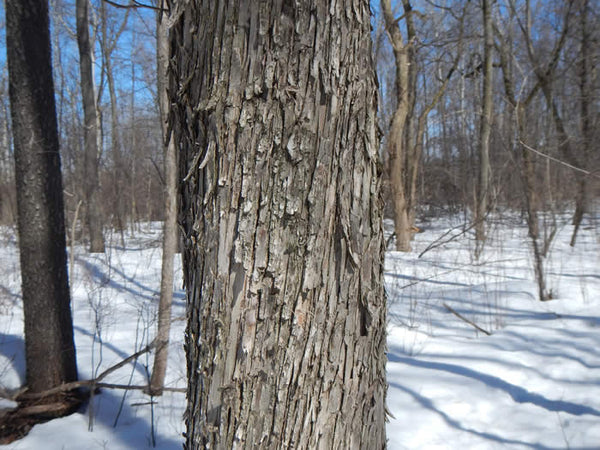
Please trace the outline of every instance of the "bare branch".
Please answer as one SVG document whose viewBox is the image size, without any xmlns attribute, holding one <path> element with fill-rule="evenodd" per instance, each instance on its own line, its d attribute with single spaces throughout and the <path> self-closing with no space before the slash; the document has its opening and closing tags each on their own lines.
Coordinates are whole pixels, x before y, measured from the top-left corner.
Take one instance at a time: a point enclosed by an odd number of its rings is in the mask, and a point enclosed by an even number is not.
<svg viewBox="0 0 600 450">
<path fill-rule="evenodd" d="M 482 328 L 470 320 L 466 318 L 459 313 L 455 310 L 445 303 L 443 303 L 443 305 L 446 309 L 457 317 L 478 330 L 489 336 L 491 336 L 490 332 Z"/>
<path fill-rule="evenodd" d="M 125 9 L 132 9 L 145 8 L 161 12 L 168 12 L 168 10 L 158 7 L 151 5 L 141 3 L 137 0 L 133 0 L 128 4 L 124 5 L 111 0 L 101 0 L 104 2 L 116 8 Z"/>
<path fill-rule="evenodd" d="M 596 173 L 599 171 L 589 171 L 585 169 L 575 166 L 552 156 L 542 152 L 526 144 L 523 140 L 519 139 L 519 143 L 524 146 L 523 147 L 532 152 L 547 159 L 562 165 L 571 169 L 592 177 L 600 179 L 600 174 Z"/>
<path fill-rule="evenodd" d="M 428 245 L 428 247 L 419 254 L 417 258 L 420 258 L 426 253 L 431 250 L 446 244 L 452 241 L 465 234 L 470 230 L 476 226 L 476 222 L 472 222 L 467 228 L 463 229 L 460 233 L 453 235 L 446 240 L 442 240 L 447 236 L 457 229 L 462 227 L 463 225 L 452 228 L 447 231 L 434 241 Z"/>
<path fill-rule="evenodd" d="M 62 384 L 51 389 L 41 392 L 28 394 L 24 394 L 22 397 L 28 400 L 32 400 L 44 398 L 56 394 L 76 389 L 82 387 L 98 387 L 102 385 L 100 381 L 113 372 L 145 353 L 148 352 L 155 346 L 154 342 L 131 355 L 115 365 L 107 369 L 94 379 L 88 380 L 76 381 Z"/>
</svg>

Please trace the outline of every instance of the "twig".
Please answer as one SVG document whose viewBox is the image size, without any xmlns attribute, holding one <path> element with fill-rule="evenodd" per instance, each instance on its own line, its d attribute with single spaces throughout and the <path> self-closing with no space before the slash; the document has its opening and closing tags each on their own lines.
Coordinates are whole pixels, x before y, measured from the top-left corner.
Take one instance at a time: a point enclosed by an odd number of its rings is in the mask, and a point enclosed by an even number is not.
<svg viewBox="0 0 600 450">
<path fill-rule="evenodd" d="M 114 7 L 122 9 L 130 9 L 145 8 L 161 12 L 168 12 L 168 10 L 150 5 L 141 3 L 136 0 L 131 1 L 129 4 L 122 4 L 115 2 L 111 0 L 102 0 L 106 3 Z"/>
<path fill-rule="evenodd" d="M 446 244 L 461 236 L 471 230 L 479 221 L 474 221 L 465 229 L 461 232 L 455 235 L 452 235 L 447 241 L 442 241 L 442 239 L 455 230 L 463 226 L 463 225 L 458 226 L 451 229 L 447 231 L 434 241 L 424 250 L 417 256 L 420 258 L 426 253 L 430 250 Z"/>
<path fill-rule="evenodd" d="M 150 157 L 149 158 L 155 169 L 159 178 L 160 183 L 163 188 L 166 184 L 166 183 L 162 174 L 160 168 L 154 159 L 155 158 Z"/>
<path fill-rule="evenodd" d="M 589 171 L 585 169 L 575 166 L 564 161 L 542 152 L 527 144 L 521 139 L 519 139 L 519 143 L 525 148 L 530 151 L 549 160 L 562 165 L 571 169 L 582 173 L 586 175 L 591 177 L 600 178 L 600 175 L 594 171 Z"/>
<path fill-rule="evenodd" d="M 17 398 L 22 394 L 27 391 L 27 387 L 22 387 L 16 390 L 10 390 L 0 386 L 0 398 L 6 399 L 12 401 L 16 401 L 16 397 Z"/>
<path fill-rule="evenodd" d="M 141 390 L 143 391 L 148 389 L 150 385 L 137 385 L 123 384 L 101 383 L 96 383 L 95 386 L 99 388 L 111 389 L 134 390 Z M 162 391 L 169 392 L 182 393 L 186 393 L 187 389 L 185 388 L 168 387 L 164 387 Z"/>
<path fill-rule="evenodd" d="M 30 400 L 40 399 L 51 395 L 60 393 L 82 387 L 92 386 L 93 387 L 102 387 L 103 384 L 106 387 L 111 387 L 111 385 L 107 385 L 99 382 L 111 373 L 124 366 L 132 360 L 149 351 L 155 346 L 154 342 L 137 352 L 131 355 L 115 365 L 107 369 L 94 379 L 90 380 L 84 380 L 65 383 L 45 391 L 37 393 L 25 394 L 24 393 L 23 398 Z M 119 385 L 114 385 L 116 389 Z"/>
<path fill-rule="evenodd" d="M 455 310 L 445 303 L 443 303 L 443 306 L 450 312 L 468 324 L 472 326 L 478 330 L 489 336 L 491 336 L 490 332 L 482 328 L 470 320 L 466 318 L 459 313 Z"/>
</svg>

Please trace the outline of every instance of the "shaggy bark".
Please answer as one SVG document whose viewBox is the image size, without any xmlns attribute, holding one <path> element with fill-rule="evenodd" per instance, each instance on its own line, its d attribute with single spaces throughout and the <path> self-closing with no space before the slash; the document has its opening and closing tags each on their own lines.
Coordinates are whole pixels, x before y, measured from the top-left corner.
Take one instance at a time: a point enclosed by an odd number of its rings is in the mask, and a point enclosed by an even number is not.
<svg viewBox="0 0 600 450">
<path fill-rule="evenodd" d="M 383 243 L 376 109 L 376 83 L 372 63 L 369 2 L 308 0 L 297 1 L 223 2 L 198 0 L 179 3 L 171 33 L 173 54 L 170 87 L 173 131 L 179 152 L 182 187 L 180 219 L 185 235 L 184 272 L 188 301 L 186 341 L 188 368 L 187 448 L 321 448 L 326 449 L 385 448 L 385 340 L 386 308 L 382 277 Z"/>
</svg>

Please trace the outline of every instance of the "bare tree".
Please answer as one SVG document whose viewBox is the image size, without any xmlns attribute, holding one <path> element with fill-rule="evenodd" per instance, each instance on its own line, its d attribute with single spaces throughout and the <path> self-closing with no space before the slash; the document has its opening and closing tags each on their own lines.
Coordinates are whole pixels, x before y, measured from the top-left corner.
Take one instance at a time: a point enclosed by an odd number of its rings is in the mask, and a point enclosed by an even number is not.
<svg viewBox="0 0 600 450">
<path fill-rule="evenodd" d="M 492 23 L 492 0 L 482 0 L 482 7 L 484 30 L 483 84 L 483 94 L 482 111 L 480 125 L 479 164 L 479 171 L 478 196 L 475 214 L 475 225 L 477 245 L 477 254 L 481 249 L 485 237 L 485 218 L 488 208 L 489 186 L 489 182 L 491 171 L 489 152 L 490 143 L 491 127 L 493 119 L 493 59 L 494 37 Z"/>
<path fill-rule="evenodd" d="M 177 158 L 175 144 L 169 132 L 167 124 L 168 120 L 169 102 L 167 89 L 169 54 L 168 28 L 166 14 L 160 10 L 157 14 L 157 79 L 164 151 L 164 160 L 165 184 L 164 188 L 165 206 L 165 218 L 163 230 L 163 247 L 160 296 L 158 314 L 158 328 L 156 342 L 156 350 L 150 385 L 150 392 L 155 395 L 161 395 L 164 385 L 167 363 L 173 292 L 173 261 L 178 242 L 177 221 Z"/>
<path fill-rule="evenodd" d="M 127 26 L 130 9 L 126 9 L 121 20 L 116 29 L 112 34 L 109 28 L 109 20 L 107 16 L 107 9 L 104 1 L 100 1 L 101 32 L 100 47 L 102 51 L 103 70 L 106 75 L 106 81 L 109 93 L 111 117 L 111 147 L 113 159 L 113 180 L 115 189 L 115 193 L 113 203 L 113 211 L 116 219 L 116 223 L 121 235 L 121 242 L 123 246 L 125 245 L 124 238 L 124 233 L 126 216 L 123 191 L 127 173 L 121 150 L 121 140 L 119 126 L 119 117 L 113 58 L 118 41 Z"/>
<path fill-rule="evenodd" d="M 573 140 L 569 133 L 565 122 L 559 110 L 553 89 L 554 77 L 554 71 L 546 71 L 540 62 L 533 45 L 532 33 L 528 16 L 525 21 L 520 19 L 519 23 L 526 46 L 528 55 L 533 66 L 535 74 L 542 91 L 549 111 L 555 126 L 559 143 L 558 147 L 562 158 L 571 166 L 580 168 L 584 166 L 573 147 Z M 580 173 L 577 176 L 577 191 L 575 197 L 575 212 L 573 218 L 574 229 L 571 240 L 571 246 L 575 243 L 577 233 L 586 209 L 586 199 L 587 181 L 585 176 Z M 561 39 L 563 47 L 568 34 L 571 23 L 571 16 L 574 0 L 565 1 L 565 8 Z M 586 133 L 586 124 L 583 120 L 583 114 L 589 117 L 589 111 L 584 113 L 590 92 L 582 92 L 585 97 L 581 97 L 582 113 L 582 133 Z M 585 64 L 589 62 L 589 42 L 584 46 L 588 48 L 582 51 L 581 61 L 585 60 L 587 51 L 587 60 L 581 68 L 585 71 Z M 586 40 L 588 31 L 583 18 L 582 35 L 582 41 Z M 586 1 L 582 3 L 583 13 L 581 17 L 586 17 Z M 529 0 L 526 5 L 527 14 L 530 14 Z M 585 91 L 585 80 L 581 85 Z M 587 75 L 584 74 L 580 79 L 584 80 Z"/>
<path fill-rule="evenodd" d="M 417 14 L 409 0 L 402 0 L 404 13 L 400 18 L 395 18 L 390 0 L 380 0 L 387 33 L 393 49 L 396 75 L 395 80 L 395 95 L 396 103 L 387 137 L 387 150 L 389 158 L 389 175 L 394 207 L 394 221 L 396 241 L 396 250 L 401 251 L 410 251 L 415 222 L 415 210 L 417 203 L 417 182 L 422 158 L 424 138 L 429 114 L 441 99 L 458 64 L 461 55 L 460 48 L 457 50 L 447 74 L 438 81 L 439 84 L 431 99 L 425 101 L 419 113 L 416 112 L 417 96 L 417 78 L 418 72 L 415 46 L 417 37 L 414 15 Z M 462 29 L 465 10 L 463 5 L 462 13 L 459 17 L 459 47 L 462 40 Z M 399 23 L 403 19 L 406 24 L 406 40 L 400 31 Z"/>
<path fill-rule="evenodd" d="M 534 155 L 531 151 L 532 147 L 527 144 L 526 111 L 540 91 L 544 89 L 544 83 L 552 78 L 558 64 L 561 53 L 564 46 L 568 30 L 568 21 L 569 11 L 563 16 L 563 23 L 556 41 L 545 62 L 537 61 L 536 73 L 540 74 L 525 95 L 519 96 L 516 89 L 510 62 L 511 52 L 507 37 L 496 27 L 495 32 L 500 38 L 499 50 L 506 98 L 513 109 L 517 125 L 516 135 L 517 143 L 522 159 L 522 173 L 528 228 L 534 255 L 534 266 L 538 288 L 539 299 L 543 301 L 552 298 L 546 287 L 544 269 L 544 249 L 540 242 L 540 236 L 538 214 L 538 202 L 535 181 Z M 520 18 L 514 2 L 510 0 L 511 11 L 524 34 L 528 34 L 528 27 L 525 23 L 530 23 L 530 16 L 529 1 L 526 2 L 525 17 Z"/>
<path fill-rule="evenodd" d="M 580 123 L 582 147 L 583 159 L 586 163 L 590 160 L 592 147 L 592 111 L 591 104 L 593 103 L 592 80 L 592 74 L 595 68 L 593 64 L 592 47 L 592 30 L 589 22 L 592 15 L 592 9 L 589 0 L 582 0 L 579 5 L 579 21 L 580 43 L 579 59 L 577 67 L 577 73 L 579 80 L 580 108 Z M 574 246 L 576 241 L 577 235 L 579 229 L 585 212 L 587 208 L 588 200 L 586 177 L 580 175 L 578 181 L 578 188 L 576 196 L 575 205 L 576 209 L 573 218 L 574 231 L 572 235 L 570 245 Z"/>
<path fill-rule="evenodd" d="M 16 219 L 16 193 L 14 185 L 14 159 L 11 155 L 11 149 L 12 145 L 11 140 L 10 113 L 8 105 L 8 78 L 6 70 L 2 70 L 0 74 L 0 223 L 5 225 L 14 223 Z"/>
<path fill-rule="evenodd" d="M 401 251 L 410 251 L 411 234 L 405 180 L 405 174 L 410 172 L 410 168 L 406 168 L 405 130 L 409 126 L 408 122 L 411 108 L 411 99 L 410 92 L 415 87 L 409 82 L 414 79 L 408 70 L 415 66 L 414 53 L 409 52 L 410 43 L 414 38 L 414 34 L 409 34 L 406 42 L 398 26 L 398 21 L 393 13 L 390 0 L 381 0 L 381 4 L 388 34 L 394 53 L 396 73 L 395 86 L 397 101 L 387 138 L 387 144 L 389 160 L 389 175 L 394 207 L 394 220 L 396 240 L 396 250 Z M 405 7 L 406 18 L 412 20 L 410 10 L 406 11 Z"/>
<path fill-rule="evenodd" d="M 77 373 L 67 270 L 61 169 L 52 72 L 47 0 L 6 0 L 7 38 L 11 111 L 13 128 L 17 190 L 19 242 L 20 251 L 27 368 L 26 382 L 29 393 L 36 393 L 77 379 Z M 68 404 L 49 397 L 46 401 L 57 403 L 58 407 L 46 413 L 60 415 L 68 410 Z"/>
<path fill-rule="evenodd" d="M 174 136 L 179 151 L 182 188 L 180 215 L 185 236 L 184 275 L 189 307 L 186 340 L 188 369 L 187 448 L 302 448 L 385 449 L 385 343 L 386 309 L 382 278 L 383 244 L 376 106 L 377 92 L 372 60 L 369 1 L 300 0 L 292 3 L 276 0 L 262 2 L 178 1 L 173 29 L 170 90 Z"/>
<path fill-rule="evenodd" d="M 100 148 L 98 144 L 100 131 L 92 67 L 92 48 L 90 43 L 88 10 L 89 6 L 89 0 L 76 0 L 77 37 L 80 60 L 81 91 L 84 111 L 84 187 L 87 212 L 87 223 L 90 241 L 90 253 L 103 253 L 105 246 L 104 241 L 102 219 L 99 198 L 99 178 L 98 174 L 99 168 Z"/>
</svg>

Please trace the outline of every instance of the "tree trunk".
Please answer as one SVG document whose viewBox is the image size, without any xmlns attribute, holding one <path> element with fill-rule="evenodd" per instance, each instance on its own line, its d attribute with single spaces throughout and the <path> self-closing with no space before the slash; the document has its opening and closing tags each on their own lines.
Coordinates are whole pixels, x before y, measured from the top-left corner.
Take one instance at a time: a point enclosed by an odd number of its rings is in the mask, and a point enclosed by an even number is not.
<svg viewBox="0 0 600 450">
<path fill-rule="evenodd" d="M 411 235 L 406 181 L 409 168 L 407 167 L 406 129 L 410 124 L 408 115 L 412 114 L 410 89 L 410 82 L 411 76 L 410 65 L 409 43 L 405 44 L 392 11 L 390 0 L 381 0 L 381 4 L 388 34 L 394 52 L 396 76 L 395 85 L 397 103 L 387 137 L 387 149 L 389 157 L 389 174 L 394 206 L 394 221 L 396 240 L 396 250 L 407 252 L 411 250 Z"/>
<path fill-rule="evenodd" d="M 579 11 L 581 39 L 579 60 L 577 69 L 579 81 L 580 101 L 580 123 L 582 138 L 582 143 L 583 161 L 590 161 L 592 142 L 592 118 L 590 104 L 593 97 L 592 90 L 592 86 L 590 74 L 593 63 L 590 41 L 592 40 L 591 32 L 588 22 L 588 14 L 590 14 L 589 0 L 583 0 L 580 5 L 580 13 Z M 570 243 L 571 247 L 575 245 L 578 232 L 585 213 L 587 208 L 587 184 L 586 177 L 580 175 L 577 181 L 577 191 L 575 201 L 575 212 L 573 218 L 573 231 Z"/>
<path fill-rule="evenodd" d="M 542 249 L 540 248 L 539 225 L 536 189 L 535 184 L 535 169 L 532 155 L 523 142 L 525 135 L 525 126 L 524 128 L 525 113 L 524 108 L 518 106 L 516 112 L 518 119 L 518 137 L 519 141 L 518 145 L 521 151 L 522 161 L 522 177 L 524 186 L 525 202 L 527 217 L 528 231 L 531 241 L 534 259 L 534 270 L 538 287 L 538 294 L 540 301 L 548 300 L 549 296 L 546 287 L 544 269 L 544 255 Z"/>
<path fill-rule="evenodd" d="M 81 87 L 84 115 L 84 184 L 85 196 L 87 205 L 87 223 L 90 241 L 90 253 L 103 253 L 105 248 L 99 198 L 99 179 L 98 172 L 99 158 L 98 135 L 99 131 L 92 66 L 91 49 L 89 34 L 88 15 L 88 0 L 76 0 L 76 7 L 77 37 L 80 59 L 80 67 Z"/>
<path fill-rule="evenodd" d="M 125 248 L 125 241 L 124 234 L 126 223 L 126 218 L 124 198 L 124 183 L 127 178 L 127 173 L 122 155 L 121 146 L 121 139 L 119 131 L 119 118 L 116 89 L 114 77 L 113 64 L 112 57 L 118 40 L 125 29 L 128 21 L 129 14 L 131 10 L 127 9 L 119 28 L 111 39 L 109 39 L 108 32 L 108 20 L 105 3 L 101 0 L 100 5 L 102 29 L 102 37 L 100 41 L 102 51 L 104 71 L 109 92 L 111 116 L 111 148 L 114 166 L 113 171 L 113 184 L 114 188 L 113 209 L 115 216 L 115 223 L 120 233 L 121 245 Z"/>
<path fill-rule="evenodd" d="M 415 113 L 416 105 L 417 65 L 414 44 L 416 37 L 416 29 L 413 16 L 414 12 L 410 0 L 402 0 L 407 32 L 406 44 L 392 10 L 391 0 L 380 0 L 386 28 L 394 53 L 396 79 L 395 83 L 396 105 L 387 139 L 387 149 L 390 160 L 389 173 L 394 205 L 394 218 L 396 241 L 396 250 L 407 252 L 411 250 L 411 241 L 414 235 L 417 198 L 417 181 L 422 158 L 422 150 L 427 118 L 430 112 L 440 100 L 459 61 L 460 50 L 452 67 L 432 98 L 431 102 L 423 107 L 419 117 Z M 461 37 L 462 35 L 462 18 L 461 20 Z"/>
<path fill-rule="evenodd" d="M 14 149 L 17 189 L 18 221 L 23 303 L 25 321 L 26 381 L 29 393 L 36 393 L 77 379 L 77 373 L 68 281 L 62 183 L 51 58 L 47 0 L 6 0 L 7 38 L 7 51 L 9 70 L 9 89 L 14 141 Z"/>
<path fill-rule="evenodd" d="M 175 144 L 169 133 L 167 125 L 169 104 L 167 85 L 169 54 L 168 30 L 163 13 L 159 11 L 157 21 L 157 62 L 159 103 L 165 159 L 164 165 L 165 173 L 165 186 L 164 190 L 165 202 L 165 218 L 163 234 L 163 247 L 161 281 L 158 317 L 157 345 L 150 384 L 150 390 L 153 395 L 161 395 L 163 390 L 167 364 L 173 290 L 174 266 L 173 261 L 177 245 L 177 158 Z"/>
<path fill-rule="evenodd" d="M 274 0 L 259 2 L 179 2 L 171 32 L 173 54 L 170 87 L 174 136 L 180 152 L 181 218 L 186 240 L 184 256 L 188 311 L 186 338 L 188 368 L 187 449 L 212 448 L 385 449 L 385 342 L 386 308 L 382 274 L 384 248 L 376 108 L 377 94 L 371 51 L 369 2 L 359 1 L 304 0 L 293 2 Z"/>
<path fill-rule="evenodd" d="M 565 21 L 560 37 L 557 41 L 547 62 L 536 70 L 537 82 L 529 91 L 522 101 L 517 101 L 517 93 L 512 74 L 510 60 L 513 48 L 508 46 L 505 38 L 501 36 L 499 50 L 500 62 L 502 69 L 506 98 L 513 108 L 517 125 L 516 144 L 522 158 L 521 174 L 524 191 L 528 230 L 531 241 L 534 259 L 534 269 L 538 286 L 538 294 L 540 302 L 551 299 L 551 293 L 547 291 L 544 273 L 544 252 L 539 240 L 539 223 L 537 211 L 538 207 L 537 195 L 535 185 L 535 170 L 534 161 L 526 143 L 526 110 L 540 90 L 544 90 L 544 82 L 551 79 L 563 47 L 567 29 Z M 526 40 L 531 61 L 535 61 L 528 25 L 523 25 L 530 23 L 530 11 L 527 7 L 525 21 L 519 21 L 519 25 Z M 511 4 L 511 14 L 517 15 L 513 4 Z"/>
<path fill-rule="evenodd" d="M 491 0 L 483 0 L 484 44 L 483 79 L 483 101 L 480 128 L 479 163 L 479 174 L 475 220 L 475 226 L 477 246 L 477 255 L 479 255 L 486 237 L 485 228 L 485 218 L 488 208 L 488 201 L 489 179 L 491 172 L 489 152 L 492 118 L 493 96 L 493 54 L 494 40 L 492 24 L 492 4 Z"/>
</svg>

